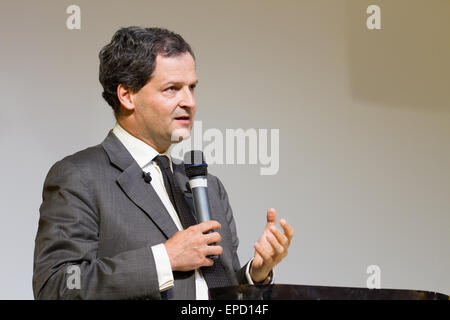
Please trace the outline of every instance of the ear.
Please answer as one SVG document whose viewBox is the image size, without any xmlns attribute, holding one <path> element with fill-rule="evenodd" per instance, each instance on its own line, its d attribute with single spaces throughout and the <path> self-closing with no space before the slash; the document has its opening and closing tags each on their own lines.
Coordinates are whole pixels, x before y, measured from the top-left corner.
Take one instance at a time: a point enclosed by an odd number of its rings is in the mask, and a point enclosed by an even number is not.
<svg viewBox="0 0 450 320">
<path fill-rule="evenodd" d="M 135 109 L 134 100 L 134 95 L 131 89 L 125 87 L 121 84 L 120 83 L 117 87 L 117 96 L 119 100 L 122 105 L 127 111 L 131 111 Z"/>
</svg>

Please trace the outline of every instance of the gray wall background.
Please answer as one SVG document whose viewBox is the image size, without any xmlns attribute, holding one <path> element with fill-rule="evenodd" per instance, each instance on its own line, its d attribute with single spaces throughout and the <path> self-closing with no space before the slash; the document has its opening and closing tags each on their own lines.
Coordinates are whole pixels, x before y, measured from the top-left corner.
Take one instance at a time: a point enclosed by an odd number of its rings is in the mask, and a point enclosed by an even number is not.
<svg viewBox="0 0 450 320">
<path fill-rule="evenodd" d="M 449 148 L 450 128 L 450 0 L 383 0 L 227 1 L 223 0 L 159 1 L 20 1 L 0 0 L 1 119 L 0 250 L 0 299 L 30 299 L 34 242 L 37 226 L 43 181 L 51 165 L 62 157 L 101 142 L 114 123 L 112 113 L 101 97 L 101 88 L 98 82 L 98 52 L 119 27 L 131 25 L 166 27 L 182 34 L 196 52 L 199 83 L 197 94 L 198 109 L 197 120 L 203 120 L 203 129 L 280 128 L 280 170 L 276 176 L 260 176 L 258 165 L 213 165 L 211 171 L 220 177 L 227 188 L 234 211 L 241 242 L 239 253 L 243 263 L 254 253 L 252 247 L 264 227 L 266 211 L 271 206 L 295 226 L 296 233 L 288 258 L 276 268 L 276 283 L 366 287 L 366 267 L 375 264 L 381 267 L 381 288 L 422 289 L 450 294 L 450 152 Z M 370 31 L 365 26 L 368 4 L 379 4 L 382 11 L 382 30 Z M 73 3 L 81 7 L 81 30 L 68 30 L 66 8 Z"/>
</svg>

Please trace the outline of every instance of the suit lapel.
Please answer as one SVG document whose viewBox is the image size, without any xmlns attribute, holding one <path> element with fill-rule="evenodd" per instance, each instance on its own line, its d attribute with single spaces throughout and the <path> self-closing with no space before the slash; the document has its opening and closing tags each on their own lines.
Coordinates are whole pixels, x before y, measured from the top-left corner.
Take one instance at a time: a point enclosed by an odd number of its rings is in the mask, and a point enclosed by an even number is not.
<svg viewBox="0 0 450 320">
<path fill-rule="evenodd" d="M 108 155 L 111 163 L 123 171 L 117 178 L 117 182 L 123 191 L 133 203 L 143 210 L 148 217 L 157 225 L 167 238 L 172 237 L 178 230 L 176 226 L 159 197 L 151 185 L 146 183 L 143 178 L 143 171 L 129 153 L 117 137 L 111 131 L 102 144 L 104 149 Z"/>
</svg>

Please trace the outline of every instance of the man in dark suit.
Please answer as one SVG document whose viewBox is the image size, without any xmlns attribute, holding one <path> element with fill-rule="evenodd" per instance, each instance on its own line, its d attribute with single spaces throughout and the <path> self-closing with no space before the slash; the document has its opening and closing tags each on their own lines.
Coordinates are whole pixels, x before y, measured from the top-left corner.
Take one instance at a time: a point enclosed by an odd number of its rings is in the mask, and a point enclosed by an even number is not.
<svg viewBox="0 0 450 320">
<path fill-rule="evenodd" d="M 172 160 L 168 151 L 175 137 L 188 137 L 192 128 L 196 107 L 194 92 L 197 82 L 194 55 L 190 46 L 179 35 L 164 29 L 129 27 L 118 30 L 110 42 L 100 52 L 100 81 L 104 89 L 103 96 L 115 112 L 117 123 L 102 143 L 67 157 L 52 166 L 45 181 L 38 229 L 35 246 L 33 286 L 36 299 L 208 299 L 208 288 L 246 283 L 270 283 L 273 279 L 272 268 L 286 256 L 294 231 L 286 220 L 279 220 L 283 231 L 276 227 L 276 213 L 273 208 L 268 210 L 266 227 L 255 245 L 255 256 L 242 268 L 237 255 L 238 239 L 233 215 L 224 186 L 217 177 L 209 174 L 207 180 L 212 220 L 201 223 L 195 221 L 192 202 L 183 165 Z M 219 255 L 218 259 L 212 260 L 210 255 Z"/>
</svg>

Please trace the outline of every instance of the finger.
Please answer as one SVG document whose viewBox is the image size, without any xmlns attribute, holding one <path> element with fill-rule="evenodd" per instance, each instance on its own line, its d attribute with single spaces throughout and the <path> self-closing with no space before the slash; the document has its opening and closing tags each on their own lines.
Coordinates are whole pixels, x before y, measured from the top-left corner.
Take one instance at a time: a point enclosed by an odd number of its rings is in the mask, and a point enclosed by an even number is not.
<svg viewBox="0 0 450 320">
<path fill-rule="evenodd" d="M 258 243 L 255 243 L 254 247 L 256 251 L 262 258 L 265 262 L 269 262 L 273 259 L 272 258 L 271 254 Z"/>
<path fill-rule="evenodd" d="M 201 266 L 203 266 L 210 267 L 214 265 L 214 261 L 212 259 L 205 257 L 204 264 L 203 262 Z"/>
<path fill-rule="evenodd" d="M 290 243 L 289 240 L 286 235 L 285 235 L 277 228 L 273 226 L 269 229 L 276 238 L 281 245 L 286 248 L 288 247 Z"/>
<path fill-rule="evenodd" d="M 211 230 L 213 230 L 220 229 L 221 227 L 220 223 L 217 221 L 213 220 L 209 220 L 198 224 L 196 227 L 201 231 L 199 232 L 205 233 Z"/>
<path fill-rule="evenodd" d="M 205 243 L 207 244 L 218 243 L 222 241 L 222 239 L 221 235 L 217 232 L 213 232 L 211 233 L 205 234 L 206 241 Z"/>
<path fill-rule="evenodd" d="M 206 247 L 204 252 L 205 256 L 214 255 L 221 255 L 223 253 L 223 249 L 222 247 L 217 245 L 218 246 L 208 246 Z"/>
<path fill-rule="evenodd" d="M 285 252 L 285 248 L 279 243 L 275 236 L 271 233 L 267 235 L 268 240 L 274 252 L 275 256 L 279 256 L 283 254 Z"/>
<path fill-rule="evenodd" d="M 271 255 L 273 255 L 273 250 L 271 245 L 268 240 L 267 236 L 270 232 L 271 231 L 267 229 L 263 231 L 263 233 L 257 243 Z"/>
<path fill-rule="evenodd" d="M 288 238 L 290 244 L 291 239 L 293 238 L 294 234 L 295 233 L 293 228 L 285 219 L 281 219 L 280 221 L 280 225 L 281 225 L 287 238 Z"/>
<path fill-rule="evenodd" d="M 277 214 L 275 209 L 274 208 L 270 208 L 267 212 L 267 225 L 276 224 L 276 220 Z"/>
</svg>

